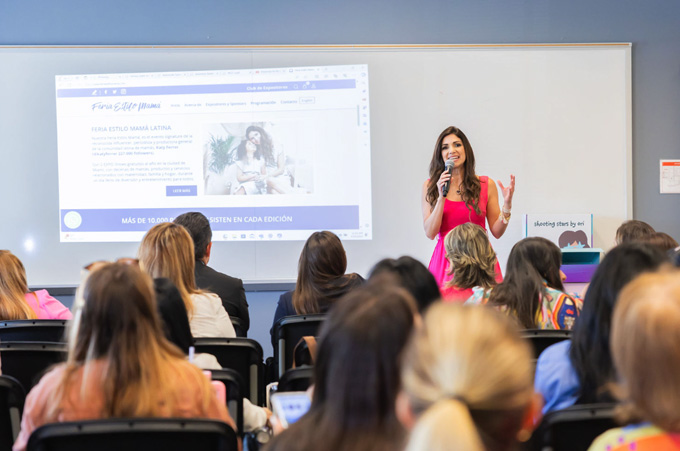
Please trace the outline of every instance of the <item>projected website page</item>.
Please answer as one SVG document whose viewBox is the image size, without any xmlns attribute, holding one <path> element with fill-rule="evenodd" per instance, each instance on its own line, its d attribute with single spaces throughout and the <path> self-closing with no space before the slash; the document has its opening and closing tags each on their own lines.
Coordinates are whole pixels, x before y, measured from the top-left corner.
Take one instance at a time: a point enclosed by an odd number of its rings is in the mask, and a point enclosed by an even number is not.
<svg viewBox="0 0 680 451">
<path fill-rule="evenodd" d="M 331 230 L 344 239 L 371 239 L 370 121 L 367 65 L 185 72 L 61 75 L 56 77 L 60 226 L 61 241 L 138 241 L 152 225 L 170 220 L 187 211 L 200 211 L 210 219 L 214 240 L 302 240 L 315 230 Z"/>
</svg>

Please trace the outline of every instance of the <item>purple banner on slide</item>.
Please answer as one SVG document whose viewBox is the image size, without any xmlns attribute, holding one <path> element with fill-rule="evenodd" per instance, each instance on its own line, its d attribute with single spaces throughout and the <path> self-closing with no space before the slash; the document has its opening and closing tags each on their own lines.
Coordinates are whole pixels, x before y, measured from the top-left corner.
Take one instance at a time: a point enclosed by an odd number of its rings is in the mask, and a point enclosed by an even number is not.
<svg viewBox="0 0 680 451">
<path fill-rule="evenodd" d="M 89 97 L 94 98 L 111 97 L 150 96 L 154 95 L 203 94 L 248 93 L 261 93 L 285 91 L 298 91 L 303 92 L 308 91 L 334 89 L 356 89 L 356 79 L 343 79 L 341 80 L 321 80 L 251 83 L 216 84 L 163 86 L 117 87 L 112 86 L 92 88 L 66 88 L 57 90 L 57 98 L 76 97 Z"/>
<path fill-rule="evenodd" d="M 343 229 L 359 229 L 359 206 L 344 206 L 251 207 L 217 208 L 160 208 L 138 209 L 61 209 L 61 232 L 134 232 L 145 231 L 158 223 L 171 221 L 179 215 L 188 211 L 200 211 L 210 220 L 212 231 L 306 230 Z"/>
</svg>

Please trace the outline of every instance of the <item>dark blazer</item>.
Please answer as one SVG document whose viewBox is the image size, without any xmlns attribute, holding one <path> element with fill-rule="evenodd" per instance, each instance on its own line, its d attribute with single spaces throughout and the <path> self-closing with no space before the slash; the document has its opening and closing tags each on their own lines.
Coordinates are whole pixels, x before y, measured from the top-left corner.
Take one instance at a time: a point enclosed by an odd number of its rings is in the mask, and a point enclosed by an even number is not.
<svg viewBox="0 0 680 451">
<path fill-rule="evenodd" d="M 195 270 L 195 274 L 196 284 L 198 288 L 215 293 L 221 298 L 223 306 L 229 315 L 239 318 L 242 322 L 243 327 L 246 332 L 249 328 L 249 318 L 248 305 L 242 280 L 219 272 L 211 268 L 201 261 L 196 259 Z"/>
</svg>

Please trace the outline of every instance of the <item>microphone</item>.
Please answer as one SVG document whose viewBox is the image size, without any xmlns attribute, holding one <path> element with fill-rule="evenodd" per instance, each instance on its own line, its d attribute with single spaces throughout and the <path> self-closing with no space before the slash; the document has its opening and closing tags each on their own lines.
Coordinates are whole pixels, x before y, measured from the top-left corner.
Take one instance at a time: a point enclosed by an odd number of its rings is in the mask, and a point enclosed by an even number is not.
<svg viewBox="0 0 680 451">
<path fill-rule="evenodd" d="M 453 159 L 447 159 L 445 163 L 445 171 L 451 174 L 455 163 Z M 450 180 L 449 180 L 447 181 L 446 181 L 443 187 L 442 193 L 444 197 L 446 197 L 449 191 L 450 184 Z"/>
</svg>

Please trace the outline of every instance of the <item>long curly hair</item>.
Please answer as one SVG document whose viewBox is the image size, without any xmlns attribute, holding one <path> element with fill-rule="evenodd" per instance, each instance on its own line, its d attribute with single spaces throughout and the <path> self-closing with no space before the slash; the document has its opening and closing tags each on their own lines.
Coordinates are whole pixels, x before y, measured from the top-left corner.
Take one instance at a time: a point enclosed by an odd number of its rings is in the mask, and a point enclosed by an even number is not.
<svg viewBox="0 0 680 451">
<path fill-rule="evenodd" d="M 450 264 L 449 274 L 454 276 L 448 285 L 464 289 L 480 286 L 486 289 L 496 286 L 496 279 L 495 267 L 497 260 L 496 254 L 492 248 L 485 230 L 478 225 L 471 223 L 464 223 L 451 230 L 445 237 L 445 243 L 446 257 Z"/>
<path fill-rule="evenodd" d="M 442 149 L 442 142 L 445 137 L 452 134 L 460 138 L 463 144 L 465 152 L 465 161 L 463 165 L 463 178 L 460 191 L 462 197 L 468 210 L 473 209 L 477 215 L 481 214 L 479 204 L 481 189 L 481 185 L 475 173 L 475 159 L 473 149 L 466 135 L 459 129 L 453 126 L 450 126 L 443 130 L 437 139 L 429 169 L 429 181 L 427 189 L 426 199 L 433 209 L 438 197 L 437 182 L 445 168 L 445 163 L 441 155 Z"/>
</svg>

